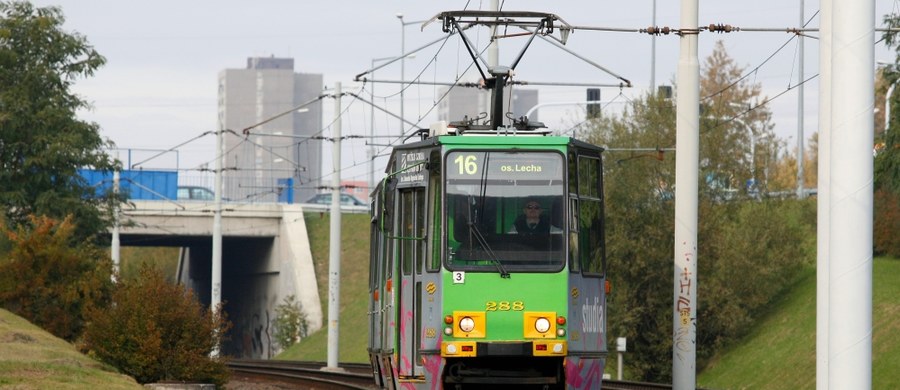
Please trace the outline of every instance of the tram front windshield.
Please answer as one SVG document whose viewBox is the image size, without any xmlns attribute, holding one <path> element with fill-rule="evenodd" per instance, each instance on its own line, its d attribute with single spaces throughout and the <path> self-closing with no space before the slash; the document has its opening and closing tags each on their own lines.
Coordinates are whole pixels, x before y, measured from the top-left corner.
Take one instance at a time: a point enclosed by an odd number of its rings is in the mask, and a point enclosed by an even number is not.
<svg viewBox="0 0 900 390">
<path fill-rule="evenodd" d="M 476 151 L 454 151 L 447 154 L 445 161 L 446 231 L 445 261 L 448 269 L 493 272 L 499 272 L 505 275 L 512 271 L 538 271 L 549 272 L 561 270 L 564 264 L 565 237 L 564 166 L 562 154 L 552 151 L 530 152 Z"/>
</svg>

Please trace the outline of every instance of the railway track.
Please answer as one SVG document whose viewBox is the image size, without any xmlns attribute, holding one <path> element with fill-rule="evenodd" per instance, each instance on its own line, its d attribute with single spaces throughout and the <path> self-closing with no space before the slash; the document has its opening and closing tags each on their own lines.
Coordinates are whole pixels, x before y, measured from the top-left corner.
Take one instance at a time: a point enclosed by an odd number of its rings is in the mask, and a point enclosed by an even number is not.
<svg viewBox="0 0 900 390">
<path fill-rule="evenodd" d="M 281 361 L 269 360 L 242 360 L 229 361 L 228 365 L 234 376 L 244 380 L 248 379 L 260 383 L 275 383 L 284 384 L 293 388 L 332 390 L 368 390 L 375 389 L 371 367 L 367 364 L 342 363 L 337 370 L 327 370 L 322 362 Z"/>
<path fill-rule="evenodd" d="M 325 370 L 325 364 L 320 362 L 281 361 L 268 360 L 233 360 L 228 363 L 229 367 L 236 376 L 260 383 L 281 383 L 291 387 L 297 387 L 305 389 L 320 389 L 324 390 L 341 389 L 367 390 L 376 389 L 369 364 L 347 363 L 339 364 L 339 370 L 333 371 Z M 652 390 L 671 389 L 672 385 L 640 382 L 608 380 L 603 380 L 603 390 Z"/>
</svg>

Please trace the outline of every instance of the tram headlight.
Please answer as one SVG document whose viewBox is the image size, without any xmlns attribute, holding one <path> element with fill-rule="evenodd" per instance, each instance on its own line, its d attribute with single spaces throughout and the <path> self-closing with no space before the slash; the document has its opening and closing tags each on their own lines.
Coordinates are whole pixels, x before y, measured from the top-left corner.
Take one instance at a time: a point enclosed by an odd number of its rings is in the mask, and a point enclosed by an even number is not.
<svg viewBox="0 0 900 390">
<path fill-rule="evenodd" d="M 544 333 L 548 332 L 551 326 L 551 325 L 550 321 L 546 318 L 544 317 L 540 317 L 535 320 L 534 326 L 536 331 L 543 334 Z"/>
<path fill-rule="evenodd" d="M 459 328 L 464 332 L 468 333 L 475 329 L 475 321 L 470 317 L 466 316 L 466 317 L 461 318 L 459 322 Z"/>
</svg>

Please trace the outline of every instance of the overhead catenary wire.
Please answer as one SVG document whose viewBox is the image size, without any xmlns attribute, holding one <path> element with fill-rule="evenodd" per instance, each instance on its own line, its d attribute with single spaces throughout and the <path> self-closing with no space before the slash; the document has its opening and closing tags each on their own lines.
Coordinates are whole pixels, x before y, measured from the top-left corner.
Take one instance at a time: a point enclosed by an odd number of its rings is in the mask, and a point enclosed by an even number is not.
<svg viewBox="0 0 900 390">
<path fill-rule="evenodd" d="M 749 107 L 745 110 L 738 113 L 730 118 L 726 118 L 720 121 L 716 122 L 715 126 L 709 126 L 705 129 L 701 129 L 700 133 L 702 134 L 709 131 L 717 129 L 738 119 L 761 107 L 765 106 L 771 102 L 803 84 L 817 78 L 820 74 L 816 74 L 792 86 L 788 86 L 786 89 L 756 105 Z"/>
<path fill-rule="evenodd" d="M 710 95 L 701 98 L 701 101 L 710 99 L 711 98 L 717 96 L 735 86 L 744 80 L 752 74 L 754 74 L 764 65 L 772 59 L 791 42 L 798 36 L 796 35 L 790 38 L 758 65 L 724 88 Z M 818 11 L 808 19 L 804 25 L 805 26 L 811 22 L 818 15 Z"/>
<path fill-rule="evenodd" d="M 818 28 L 804 28 L 800 29 L 794 28 L 780 28 L 738 27 L 729 32 L 783 32 L 795 34 L 806 32 L 818 31 Z M 653 29 L 642 28 L 636 29 L 601 27 L 579 26 L 575 25 L 571 26 L 572 30 L 579 30 L 621 32 L 627 32 L 650 33 L 654 31 Z M 415 121 L 415 124 L 409 121 L 405 121 L 407 125 L 410 125 L 410 129 L 418 126 L 422 119 L 421 118 L 425 116 L 433 110 L 434 106 L 424 114 L 420 116 L 420 119 Z M 214 132 L 207 132 L 187 142 L 180 144 L 169 149 L 166 151 L 173 151 L 194 140 Z M 789 85 L 788 89 L 754 108 L 761 106 L 771 101 L 792 89 Z M 719 33 L 718 28 L 712 29 L 708 26 L 699 28 L 701 31 L 708 32 L 714 32 Z M 900 28 L 879 28 L 875 31 L 891 31 L 893 32 L 900 31 Z M 745 78 L 753 74 L 759 70 L 763 64 L 761 64 L 747 74 Z M 148 161 L 159 156 L 155 156 L 133 165 L 135 166 L 144 164 Z M 324 140 L 324 137 L 318 138 L 315 136 L 310 136 L 309 139 L 302 141 L 306 143 L 310 139 L 319 139 Z M 540 83 L 534 83 L 520 82 L 524 85 L 545 85 Z M 722 92 L 720 91 L 714 94 L 705 97 L 702 99 L 709 99 Z M 375 82 L 391 82 L 393 81 L 364 80 L 362 81 Z M 399 141 L 399 137 L 388 136 L 384 136 L 384 138 L 395 138 Z M 387 149 L 385 147 L 377 156 L 384 156 L 383 151 Z M 668 29 L 672 33 L 677 33 L 680 31 L 673 29 Z M 274 135 L 270 135 L 254 134 L 258 136 L 276 136 Z M 328 127 L 325 127 L 317 133 L 320 134 Z M 815 77 L 815 76 L 801 82 L 801 84 Z M 408 82 L 405 88 L 414 83 Z M 449 37 L 445 37 L 437 41 L 445 40 Z M 380 112 L 385 110 L 379 107 Z M 442 85 L 440 84 L 434 83 L 431 85 Z M 393 146 L 396 142 L 389 143 Z M 466 26 L 467 29 L 472 26 Z M 408 129 L 404 134 L 408 133 Z M 580 126 L 581 124 L 575 126 Z"/>
<path fill-rule="evenodd" d="M 131 169 L 137 166 L 152 160 L 166 153 L 168 153 L 198 139 L 214 133 L 216 133 L 212 131 L 206 131 L 197 136 L 177 145 L 170 148 L 162 151 L 146 159 L 133 164 L 132 163 Z"/>
</svg>

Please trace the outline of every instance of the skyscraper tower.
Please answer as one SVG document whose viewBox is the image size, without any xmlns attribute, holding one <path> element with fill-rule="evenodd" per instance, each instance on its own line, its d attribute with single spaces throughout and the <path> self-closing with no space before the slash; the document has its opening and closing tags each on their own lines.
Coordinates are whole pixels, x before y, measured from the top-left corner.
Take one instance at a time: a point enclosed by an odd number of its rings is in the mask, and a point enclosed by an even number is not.
<svg viewBox="0 0 900 390">
<path fill-rule="evenodd" d="M 254 128 L 246 139 L 225 135 L 225 188 L 223 196 L 236 201 L 267 201 L 286 200 L 287 189 L 284 185 L 284 179 L 293 178 L 293 202 L 301 202 L 314 194 L 321 175 L 322 146 L 320 141 L 307 138 L 318 134 L 322 127 L 322 102 L 317 102 Z M 225 69 L 219 73 L 218 82 L 219 129 L 231 129 L 240 134 L 242 129 L 260 123 L 316 98 L 323 90 L 323 76 L 319 74 L 294 73 L 294 58 L 278 58 L 272 57 L 248 57 L 246 69 Z"/>
</svg>

